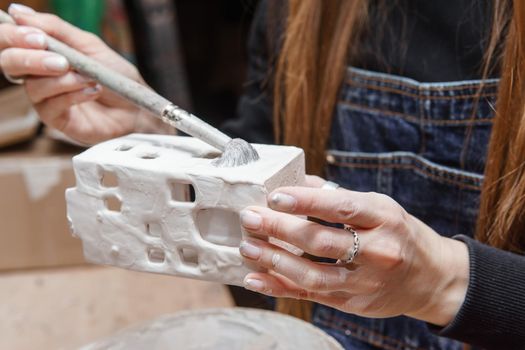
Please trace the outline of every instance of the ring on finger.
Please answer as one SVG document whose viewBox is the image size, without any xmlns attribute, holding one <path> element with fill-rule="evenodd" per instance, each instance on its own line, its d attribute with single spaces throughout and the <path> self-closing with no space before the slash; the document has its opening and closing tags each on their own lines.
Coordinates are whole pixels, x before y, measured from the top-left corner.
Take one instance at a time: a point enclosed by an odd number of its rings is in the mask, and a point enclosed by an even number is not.
<svg viewBox="0 0 525 350">
<path fill-rule="evenodd" d="M 354 241 L 352 247 L 348 250 L 348 254 L 346 258 L 337 260 L 336 264 L 339 265 L 347 265 L 352 263 L 357 256 L 359 252 L 360 242 L 359 237 L 356 231 L 351 227 L 347 225 L 344 225 L 344 229 L 349 232 L 353 234 Z"/>
<path fill-rule="evenodd" d="M 5 79 L 11 83 L 18 85 L 22 85 L 25 83 L 25 79 L 22 77 L 14 77 L 5 72 L 3 72 Z"/>
</svg>

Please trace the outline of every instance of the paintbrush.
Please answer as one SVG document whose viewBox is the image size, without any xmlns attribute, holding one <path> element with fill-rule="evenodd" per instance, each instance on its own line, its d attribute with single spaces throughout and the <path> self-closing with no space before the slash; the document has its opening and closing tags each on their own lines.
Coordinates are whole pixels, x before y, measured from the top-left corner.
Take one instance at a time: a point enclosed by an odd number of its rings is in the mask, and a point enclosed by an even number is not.
<svg viewBox="0 0 525 350">
<path fill-rule="evenodd" d="M 177 129 L 203 141 L 218 149 L 222 152 L 221 156 L 213 160 L 212 164 L 219 167 L 233 167 L 247 164 L 260 159 L 257 151 L 247 142 L 239 138 L 233 139 L 223 133 L 192 114 L 175 105 L 149 88 L 114 71 L 54 38 L 47 35 L 47 49 L 65 57 L 73 68 L 78 72 L 89 77 L 128 100 L 150 111 L 161 120 Z M 13 18 L 5 12 L 0 9 L 0 23 L 16 24 Z"/>
</svg>

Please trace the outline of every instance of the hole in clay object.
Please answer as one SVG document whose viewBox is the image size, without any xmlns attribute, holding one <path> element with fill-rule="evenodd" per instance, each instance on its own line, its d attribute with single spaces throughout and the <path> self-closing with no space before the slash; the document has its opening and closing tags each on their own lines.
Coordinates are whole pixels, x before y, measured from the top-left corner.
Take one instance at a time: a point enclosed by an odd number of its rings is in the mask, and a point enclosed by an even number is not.
<svg viewBox="0 0 525 350">
<path fill-rule="evenodd" d="M 159 157 L 160 156 L 156 153 L 145 153 L 140 156 L 140 158 L 145 159 L 155 159 Z"/>
<path fill-rule="evenodd" d="M 119 146 L 114 150 L 119 151 L 127 151 L 133 148 L 133 146 L 128 144 L 123 144 Z"/>
<path fill-rule="evenodd" d="M 148 235 L 155 237 L 160 237 L 162 232 L 162 229 L 160 224 L 152 222 L 153 223 L 147 223 L 146 226 L 146 231 Z"/>
<path fill-rule="evenodd" d="M 147 251 L 149 261 L 153 263 L 163 263 L 165 260 L 165 253 L 162 249 L 153 247 L 149 247 Z"/>
<path fill-rule="evenodd" d="M 119 198 L 118 198 L 115 196 L 110 196 L 105 198 L 104 199 L 104 204 L 106 208 L 110 211 L 120 212 L 121 210 L 122 203 Z"/>
<path fill-rule="evenodd" d="M 171 200 L 179 202 L 195 202 L 195 189 L 192 184 L 188 182 L 177 181 L 171 180 L 169 184 L 171 191 Z"/>
<path fill-rule="evenodd" d="M 196 158 L 210 159 L 214 159 L 221 156 L 221 153 L 219 152 L 209 152 L 207 153 L 202 154 L 193 156 Z"/>
<path fill-rule="evenodd" d="M 242 238 L 240 222 L 238 213 L 228 210 L 220 208 L 210 208 L 206 209 L 203 209 L 198 212 L 196 218 L 197 227 L 203 239 L 215 244 L 233 247 L 238 247 Z"/>
<path fill-rule="evenodd" d="M 197 266 L 198 264 L 198 254 L 196 250 L 196 249 L 189 247 L 181 247 L 183 248 L 179 248 L 179 253 L 183 262 L 189 265 Z"/>
<path fill-rule="evenodd" d="M 116 174 L 112 172 L 107 171 L 103 171 L 101 181 L 102 186 L 107 188 L 116 187 L 118 186 L 118 178 Z"/>
</svg>

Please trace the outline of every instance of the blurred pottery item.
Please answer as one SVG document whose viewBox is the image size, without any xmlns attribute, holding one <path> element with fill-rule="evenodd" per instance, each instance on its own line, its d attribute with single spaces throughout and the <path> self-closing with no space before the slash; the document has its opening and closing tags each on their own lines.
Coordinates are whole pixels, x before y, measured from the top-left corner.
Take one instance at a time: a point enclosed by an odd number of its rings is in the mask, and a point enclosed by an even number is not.
<svg viewBox="0 0 525 350">
<path fill-rule="evenodd" d="M 287 350 L 291 349 L 312 350 L 342 350 L 343 348 L 335 339 L 311 324 L 290 316 L 284 315 L 276 312 L 241 308 L 225 308 L 182 312 L 165 316 L 153 321 L 123 331 L 115 335 L 81 348 L 81 350 L 140 350 L 144 349 L 155 350 L 181 349 L 202 350 Z"/>
<path fill-rule="evenodd" d="M 23 87 L 16 86 L 0 90 L 0 147 L 8 146 L 17 143 L 28 140 L 34 137 L 39 125 L 39 119 L 37 113 L 32 107 L 31 103 L 26 95 Z"/>
</svg>

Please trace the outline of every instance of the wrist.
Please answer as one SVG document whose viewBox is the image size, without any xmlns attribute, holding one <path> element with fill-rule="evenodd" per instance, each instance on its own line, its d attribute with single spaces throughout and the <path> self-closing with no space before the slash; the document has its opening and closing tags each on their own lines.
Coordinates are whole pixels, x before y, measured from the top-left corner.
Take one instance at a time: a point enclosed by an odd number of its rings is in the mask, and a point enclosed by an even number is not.
<svg viewBox="0 0 525 350">
<path fill-rule="evenodd" d="M 426 304 L 414 317 L 439 326 L 446 326 L 453 320 L 459 311 L 465 299 L 469 282 L 469 255 L 467 245 L 460 241 L 439 236 L 438 244 L 440 253 L 437 259 L 437 272 L 436 281 L 432 289 L 429 291 L 430 295 Z"/>
</svg>

